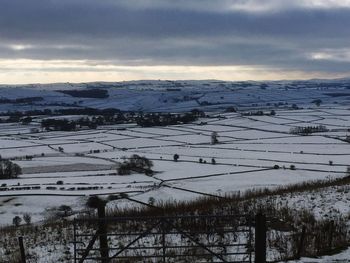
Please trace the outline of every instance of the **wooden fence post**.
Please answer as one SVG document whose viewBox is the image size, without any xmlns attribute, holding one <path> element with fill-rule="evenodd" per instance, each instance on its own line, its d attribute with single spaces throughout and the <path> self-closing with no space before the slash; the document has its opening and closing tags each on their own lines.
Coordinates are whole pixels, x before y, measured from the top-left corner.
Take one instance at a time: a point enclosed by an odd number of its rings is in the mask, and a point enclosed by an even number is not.
<svg viewBox="0 0 350 263">
<path fill-rule="evenodd" d="M 330 223 L 329 228 L 329 235 L 328 246 L 330 251 L 332 250 L 333 246 L 334 229 L 334 223 L 333 219 Z"/>
<path fill-rule="evenodd" d="M 23 241 L 23 237 L 22 236 L 18 238 L 19 245 L 20 249 L 21 259 L 21 263 L 26 263 L 26 259 L 24 247 Z"/>
<path fill-rule="evenodd" d="M 300 259 L 303 251 L 304 245 L 305 236 L 306 232 L 306 227 L 307 226 L 303 225 L 301 234 L 299 242 L 299 245 L 297 253 L 297 259 Z"/>
<path fill-rule="evenodd" d="M 77 247 L 77 223 L 75 217 L 73 220 L 73 225 L 74 229 L 73 227 L 74 244 L 74 263 L 77 263 L 77 251 L 76 253 Z"/>
<path fill-rule="evenodd" d="M 162 218 L 161 226 L 162 236 L 162 251 L 163 263 L 166 263 L 166 242 L 165 237 L 166 239 L 165 230 L 165 220 L 166 219 Z"/>
<path fill-rule="evenodd" d="M 262 213 L 258 213 L 256 216 L 255 221 L 255 263 L 266 263 L 266 233 L 267 229 L 266 224 L 266 217 Z"/>
<path fill-rule="evenodd" d="M 98 208 L 98 215 L 99 221 L 98 225 L 99 231 L 100 249 L 101 259 L 101 263 L 108 263 L 109 261 L 109 253 L 107 235 L 107 226 L 105 218 L 105 205 L 99 205 Z"/>
</svg>

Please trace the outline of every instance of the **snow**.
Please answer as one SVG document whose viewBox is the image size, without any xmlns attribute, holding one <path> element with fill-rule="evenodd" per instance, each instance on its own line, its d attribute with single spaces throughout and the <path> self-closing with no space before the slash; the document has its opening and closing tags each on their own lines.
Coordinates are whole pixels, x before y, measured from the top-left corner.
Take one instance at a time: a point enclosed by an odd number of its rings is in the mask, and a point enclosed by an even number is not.
<svg viewBox="0 0 350 263">
<path fill-rule="evenodd" d="M 47 108 L 55 108 L 49 103 L 82 101 L 80 106 L 90 106 L 100 108 L 116 107 L 125 110 L 134 110 L 179 112 L 199 108 L 206 110 L 209 115 L 195 123 L 161 127 L 141 128 L 134 124 L 101 126 L 96 130 L 82 130 L 70 132 L 59 131 L 31 133 L 30 129 L 39 126 L 34 122 L 26 126 L 18 124 L 0 124 L 0 150 L 3 158 L 10 158 L 24 169 L 20 178 L 1 180 L 4 191 L 0 191 L 0 225 L 11 224 L 13 216 L 30 213 L 33 222 L 39 222 L 50 216 L 52 209 L 63 204 L 71 206 L 76 213 L 85 209 L 85 202 L 90 195 L 113 195 L 124 193 L 137 200 L 147 202 L 151 196 L 157 201 L 190 200 L 207 195 L 221 195 L 254 189 L 279 187 L 309 181 L 343 177 L 349 165 L 350 144 L 343 141 L 349 133 L 350 121 L 349 99 L 338 97 L 330 97 L 324 94 L 346 90 L 343 86 L 321 90 L 314 87 L 313 81 L 305 89 L 303 83 L 291 88 L 284 87 L 289 83 L 269 83 L 265 91 L 256 86 L 243 87 L 231 82 L 195 81 L 181 82 L 180 91 L 168 91 L 172 84 L 160 81 L 144 81 L 146 82 L 97 83 L 93 85 L 109 90 L 110 97 L 105 99 L 74 98 L 55 91 L 65 89 L 85 89 L 89 84 L 60 84 L 27 86 L 17 89 L 7 86 L 0 87 L 0 96 L 12 99 L 33 96 L 43 96 Z M 287 194 L 277 197 L 279 203 L 297 209 L 312 210 L 318 218 L 334 214 L 348 215 L 350 211 L 349 186 L 329 188 L 307 193 Z M 154 162 L 154 175 L 135 174 L 123 176 L 117 175 L 116 167 L 126 158 L 134 154 L 145 156 Z M 322 125 L 328 126 L 329 131 L 305 136 L 289 134 L 291 127 Z M 262 108 L 268 113 L 273 108 L 277 115 L 247 116 L 240 113 L 222 113 L 227 106 L 234 106 L 241 110 L 254 110 Z M 349 259 L 349 249 L 336 256 L 317 259 L 304 259 L 295 262 L 329 262 Z M 40 108 L 44 105 L 23 105 L 8 104 L 0 106 L 0 111 L 27 108 Z M 110 206 L 131 206 L 136 204 L 120 200 L 111 202 Z M 212 146 L 210 136 L 213 131 L 218 132 L 219 143 Z M 310 103 L 314 98 L 321 98 L 323 102 L 320 108 Z M 298 110 L 289 109 L 294 102 L 305 108 Z M 214 105 L 199 105 L 204 100 Z M 177 162 L 173 160 L 174 153 L 180 156 Z M 280 102 L 284 104 L 276 107 L 272 104 Z M 31 160 L 25 159 L 26 154 L 32 156 Z M 279 165 L 280 169 L 273 169 L 274 165 Z M 56 260 L 56 255 L 52 253 L 52 260 Z M 75 116 L 57 116 L 62 118 Z M 213 157 L 216 164 L 211 164 Z M 37 117 L 36 122 L 43 118 Z"/>
<path fill-rule="evenodd" d="M 73 132 L 43 132 L 19 135 L 10 133 L 0 138 L 0 148 L 4 157 L 10 157 L 23 168 L 24 174 L 17 179 L 1 180 L 10 189 L 0 192 L 0 196 L 24 195 L 49 194 L 59 195 L 61 199 L 72 195 L 81 196 L 95 194 L 112 194 L 126 192 L 142 201 L 147 201 L 150 196 L 156 196 L 156 200 L 180 200 L 196 198 L 201 193 L 219 195 L 259 188 L 271 188 L 313 180 L 340 177 L 345 175 L 350 153 L 350 145 L 340 140 L 346 136 L 346 131 L 299 136 L 288 133 L 290 128 L 288 118 L 292 118 L 295 126 L 306 125 L 319 120 L 324 114 L 323 110 L 314 109 L 310 110 L 277 110 L 275 116 L 243 116 L 237 113 L 217 114 L 201 119 L 202 125 L 191 124 L 162 127 L 141 128 L 133 125 L 124 130 L 118 129 L 123 125 L 112 125 L 94 130 L 84 130 Z M 151 177 L 139 174 L 127 176 L 116 176 L 116 166 L 126 157 L 136 154 L 152 159 L 154 166 L 155 176 Z M 333 125 L 338 125 L 337 121 L 342 122 L 350 113 L 346 108 L 327 109 L 327 118 L 334 119 Z M 7 214 L 0 219 L 2 224 L 10 223 L 8 219 L 14 216 L 10 203 L 0 206 L 0 213 Z M 212 130 L 218 132 L 219 143 L 211 146 L 210 139 Z M 19 190 L 15 187 L 40 186 L 40 189 Z M 1 131 L 12 130 L 13 125 L 3 125 Z M 173 154 L 179 154 L 180 158 L 178 162 L 173 161 Z M 41 208 L 43 214 L 46 207 L 51 207 L 49 202 Z M 27 155 L 33 156 L 32 160 L 22 159 Z M 280 165 L 280 169 L 272 169 L 275 164 Z M 216 164 L 210 164 L 214 157 Z M 59 147 L 64 148 L 63 152 L 59 152 Z M 63 185 L 55 184 L 61 180 Z M 292 164 L 296 169 L 290 170 Z M 159 186 L 163 181 L 164 187 Z M 338 113 L 343 116 L 337 118 Z M 201 157 L 203 163 L 198 162 Z"/>
<path fill-rule="evenodd" d="M 348 263 L 350 258 L 350 248 L 349 248 L 338 254 L 330 256 L 325 256 L 318 258 L 302 258 L 299 260 L 292 261 L 288 261 L 288 263 Z"/>
<path fill-rule="evenodd" d="M 49 108 L 53 109 L 59 107 L 63 108 L 69 105 L 75 106 L 77 102 L 79 106 L 92 107 L 104 109 L 114 107 L 122 110 L 162 112 L 188 111 L 194 108 L 201 108 L 212 111 L 225 109 L 228 105 L 248 109 L 254 107 L 264 107 L 269 110 L 277 103 L 279 108 L 290 108 L 293 103 L 299 106 L 310 106 L 312 101 L 316 99 L 322 99 L 322 104 L 333 105 L 347 105 L 347 96 L 341 97 L 332 97 L 331 94 L 349 93 L 346 85 L 341 80 L 336 80 L 329 87 L 321 89 L 312 81 L 300 83 L 296 82 L 266 82 L 266 88 L 262 89 L 255 82 L 227 82 L 207 80 L 205 81 L 179 81 L 175 82 L 163 81 L 146 81 L 110 83 L 104 82 L 73 84 L 69 83 L 22 85 L 14 86 L 0 85 L 0 91 L 1 97 L 9 99 L 32 97 L 42 97 L 44 100 L 34 102 L 35 108 Z M 109 97 L 103 99 L 81 98 L 75 98 L 57 91 L 73 89 L 87 89 L 92 88 L 108 89 Z M 33 105 L 8 103 L 0 106 L 0 111 L 15 110 L 31 110 Z M 56 106 L 60 103 L 65 103 L 66 106 Z"/>
</svg>

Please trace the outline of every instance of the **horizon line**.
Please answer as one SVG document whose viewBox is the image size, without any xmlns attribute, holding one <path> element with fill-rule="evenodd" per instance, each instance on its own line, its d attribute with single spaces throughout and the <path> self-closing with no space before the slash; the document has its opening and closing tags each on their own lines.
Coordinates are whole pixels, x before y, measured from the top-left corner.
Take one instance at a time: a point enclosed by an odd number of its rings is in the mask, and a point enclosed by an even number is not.
<svg viewBox="0 0 350 263">
<path fill-rule="evenodd" d="M 4 83 L 0 83 L 0 86 L 18 86 L 22 85 L 26 86 L 39 85 L 45 86 L 44 85 L 72 84 L 76 85 L 80 84 L 103 83 L 108 84 L 128 82 L 133 82 L 154 81 L 158 81 L 162 82 L 171 81 L 175 82 L 188 81 L 194 81 L 198 82 L 203 81 L 214 81 L 238 83 L 241 82 L 275 82 L 292 81 L 290 82 L 297 81 L 319 81 L 342 80 L 350 80 L 350 76 L 348 77 L 332 77 L 326 78 L 328 77 L 320 78 L 296 78 L 286 79 L 264 80 L 254 80 L 250 79 L 244 80 L 233 80 L 211 79 L 156 79 L 152 78 L 148 79 L 140 79 L 112 81 L 97 80 L 85 82 L 81 81 L 55 82 L 38 82 L 20 83 L 12 84 Z"/>
</svg>

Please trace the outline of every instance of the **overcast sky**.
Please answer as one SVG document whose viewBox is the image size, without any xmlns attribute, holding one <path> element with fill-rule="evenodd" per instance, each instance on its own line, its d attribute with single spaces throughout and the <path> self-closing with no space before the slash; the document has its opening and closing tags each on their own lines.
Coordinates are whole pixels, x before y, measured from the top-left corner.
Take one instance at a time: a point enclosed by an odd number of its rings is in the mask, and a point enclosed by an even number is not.
<svg viewBox="0 0 350 263">
<path fill-rule="evenodd" d="M 138 79 L 208 79 L 241 80 L 331 78 L 350 76 L 350 0 L 0 0 L 0 83 L 9 83 L 115 81 Z"/>
</svg>

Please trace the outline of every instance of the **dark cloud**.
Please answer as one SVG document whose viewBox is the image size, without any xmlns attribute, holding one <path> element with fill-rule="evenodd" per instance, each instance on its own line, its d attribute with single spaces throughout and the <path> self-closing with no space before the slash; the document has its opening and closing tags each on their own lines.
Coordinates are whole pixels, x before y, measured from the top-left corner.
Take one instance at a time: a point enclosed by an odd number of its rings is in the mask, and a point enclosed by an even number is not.
<svg viewBox="0 0 350 263">
<path fill-rule="evenodd" d="M 345 72 L 350 70 L 350 61 L 337 59 L 332 56 L 332 50 L 350 50 L 350 8 L 308 8 L 303 1 L 297 1 L 301 5 L 286 4 L 281 6 L 281 1 L 260 1 L 261 9 L 257 8 L 258 1 L 235 1 L 236 5 L 232 5 L 233 1 L 219 0 L 158 1 L 154 0 L 137 1 L 97 0 L 0 0 L 0 59 L 26 58 L 31 59 L 79 59 L 108 61 L 116 64 L 133 65 L 263 65 L 276 68 L 309 71 Z M 326 56 L 315 56 L 316 52 L 329 54 Z"/>
</svg>

